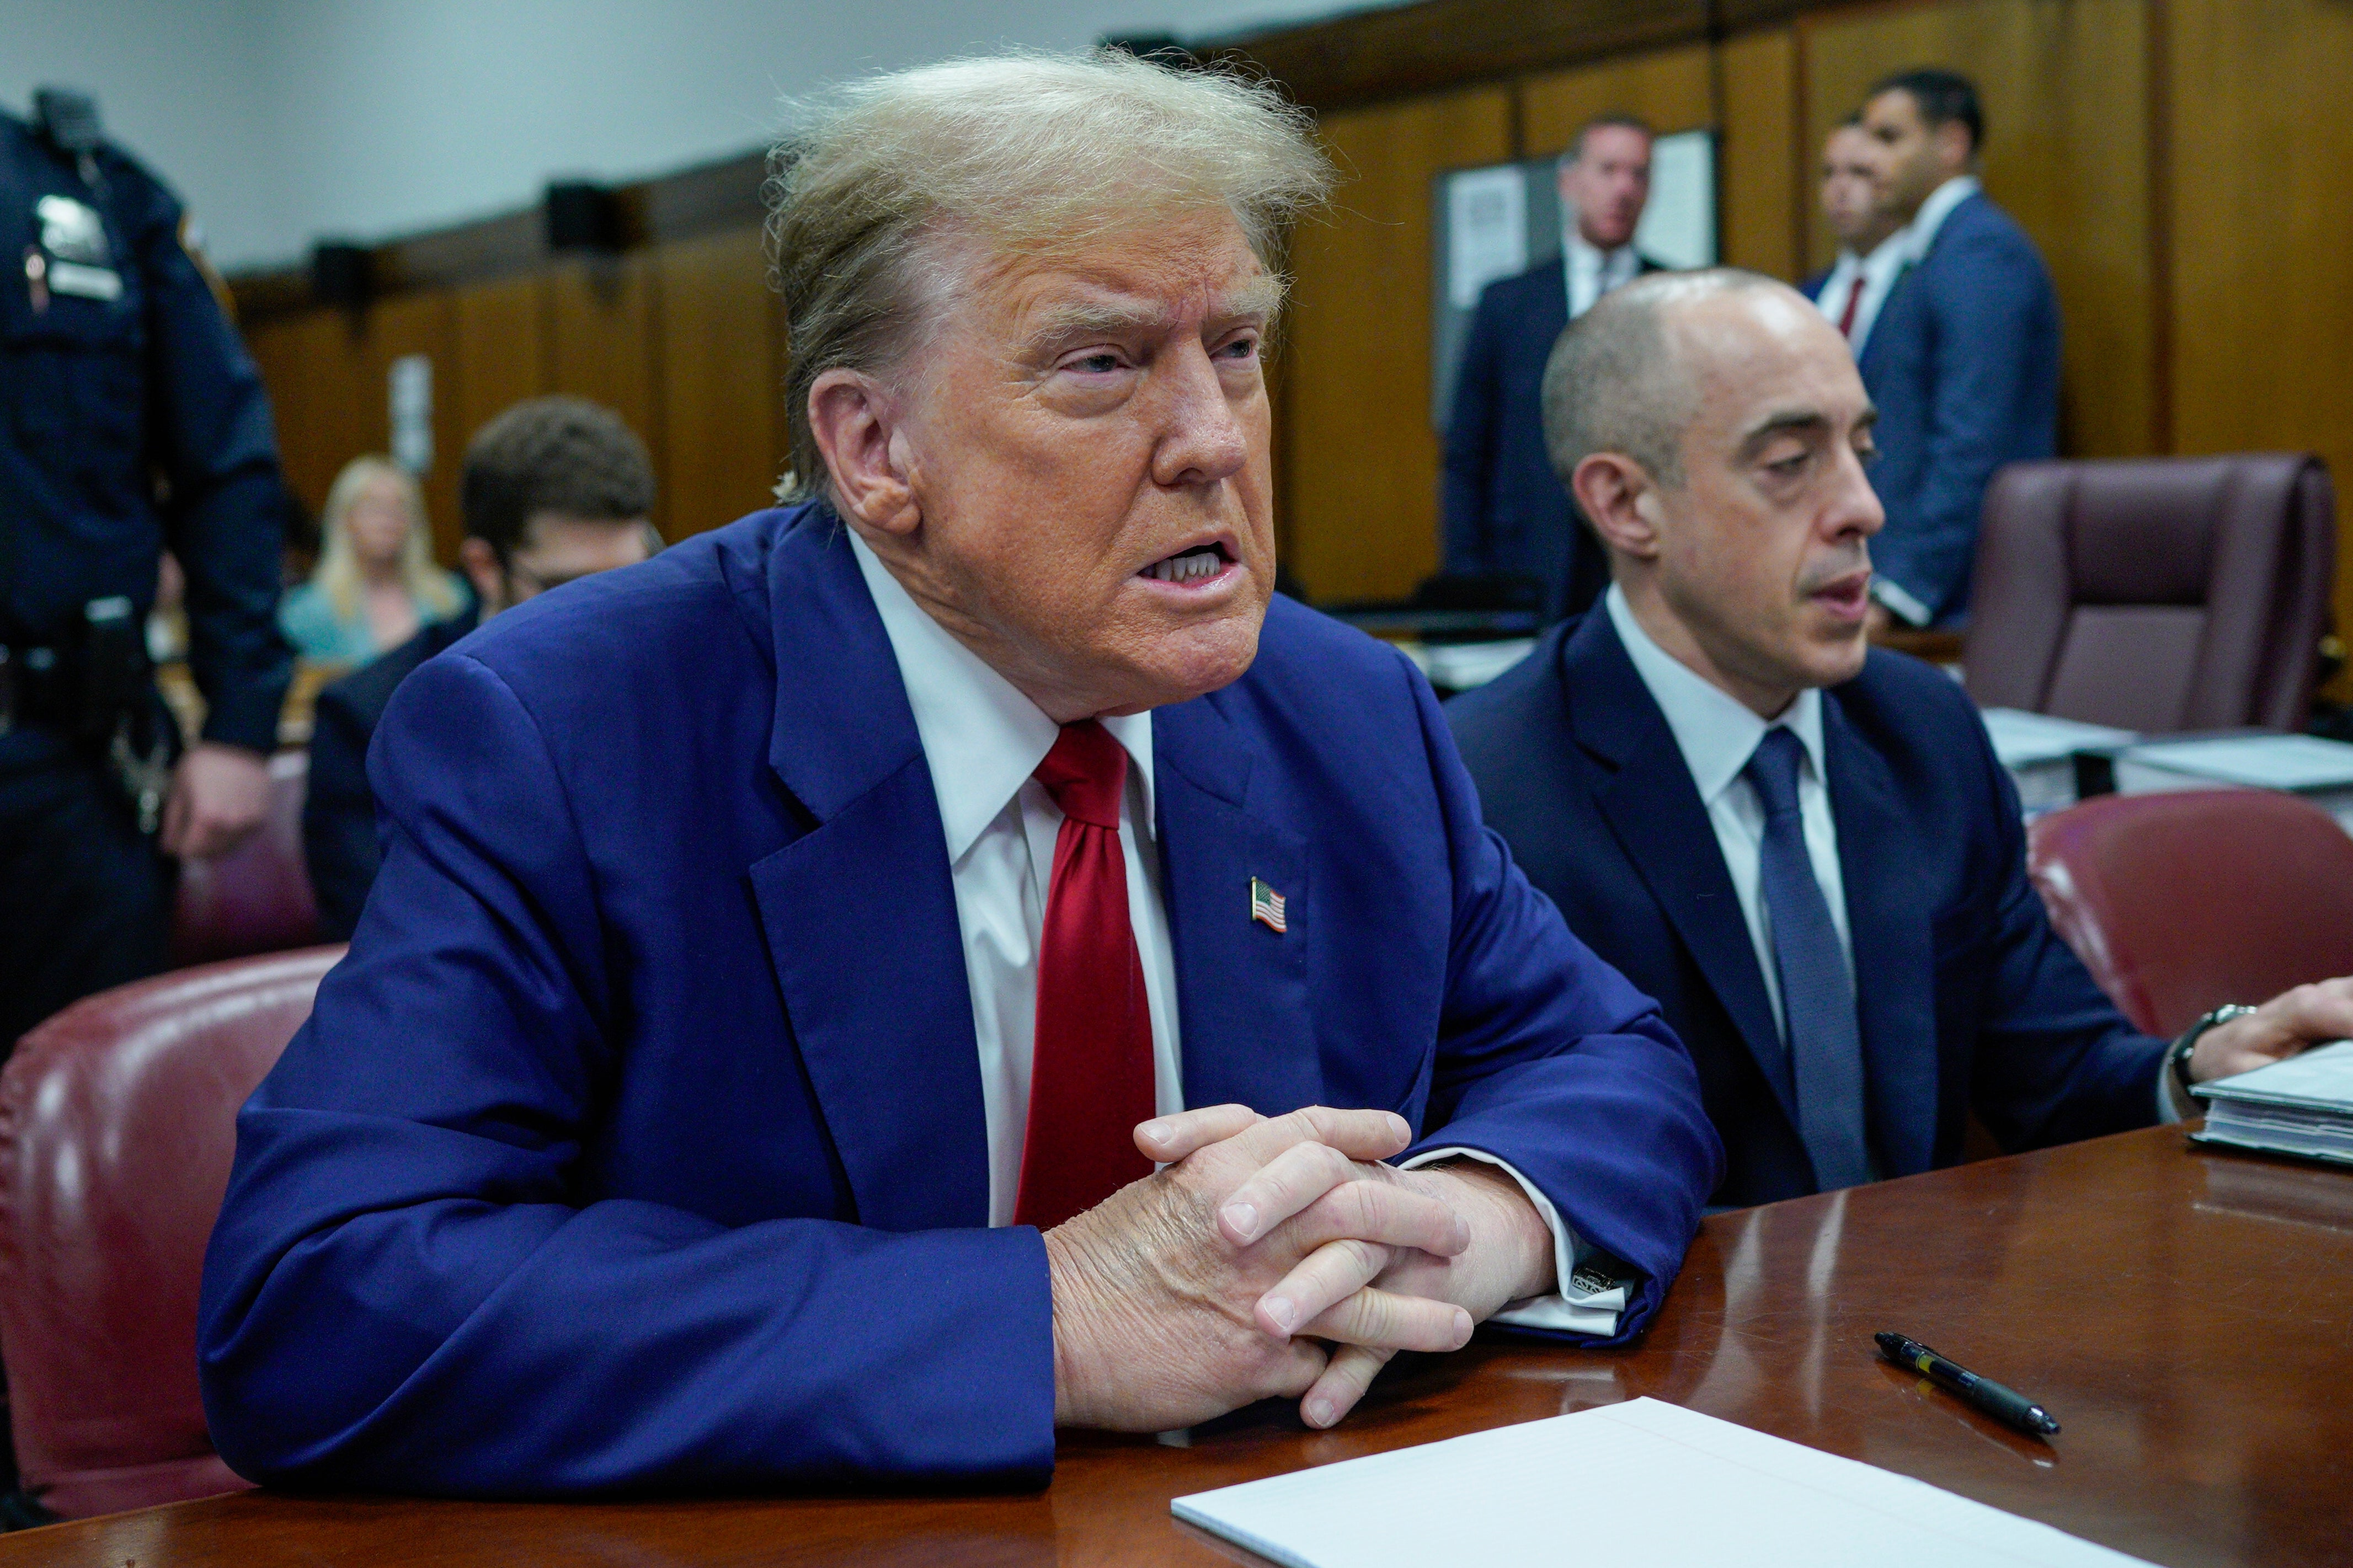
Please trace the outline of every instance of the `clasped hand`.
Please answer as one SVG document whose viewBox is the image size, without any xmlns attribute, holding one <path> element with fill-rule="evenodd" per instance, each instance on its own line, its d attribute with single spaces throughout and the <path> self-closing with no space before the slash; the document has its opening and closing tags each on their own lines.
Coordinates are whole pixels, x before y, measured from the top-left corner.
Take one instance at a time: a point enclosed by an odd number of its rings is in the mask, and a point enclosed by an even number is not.
<svg viewBox="0 0 2353 1568">
<path fill-rule="evenodd" d="M 1510 1300 L 1553 1288 L 1552 1235 L 1510 1176 L 1475 1163 L 1405 1172 L 1377 1163 L 1408 1147 L 1410 1129 L 1391 1112 L 1312 1108 L 1271 1120 L 1232 1104 L 1159 1118 L 1136 1129 L 1137 1147 L 1166 1167 L 1046 1234 L 1053 1303 L 1057 1424 L 1141 1431 L 1183 1427 L 1265 1397 L 1298 1397 L 1303 1420 L 1321 1427 L 1340 1420 L 1397 1350 L 1448 1352 L 1466 1343 L 1475 1324 Z"/>
</svg>

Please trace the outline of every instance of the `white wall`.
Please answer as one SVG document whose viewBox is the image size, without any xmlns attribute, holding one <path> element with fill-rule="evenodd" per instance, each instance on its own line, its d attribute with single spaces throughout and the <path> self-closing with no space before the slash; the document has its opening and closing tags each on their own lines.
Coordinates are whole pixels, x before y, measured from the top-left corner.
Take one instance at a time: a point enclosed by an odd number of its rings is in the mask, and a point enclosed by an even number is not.
<svg viewBox="0 0 2353 1568">
<path fill-rule="evenodd" d="M 181 189 L 206 225 L 216 258 L 229 268 L 292 260 L 322 236 L 375 240 L 529 205 L 551 176 L 630 180 L 757 147 L 778 124 L 780 96 L 809 92 L 847 76 L 1004 45 L 1070 48 L 1110 33 L 1212 37 L 1360 7 L 1342 0 L 6 0 L 0 4 L 0 105 L 22 113 L 36 82 L 66 81 L 96 89 L 110 130 Z"/>
<path fill-rule="evenodd" d="M 259 0 L 0 0 L 0 109 L 26 117 L 35 86 L 67 85 L 95 91 L 108 132 L 176 188 L 204 226 L 215 248 L 251 255 L 290 254 L 303 247 L 301 221 L 285 203 L 275 143 L 259 89 L 264 79 L 259 23 L 267 7 Z"/>
</svg>

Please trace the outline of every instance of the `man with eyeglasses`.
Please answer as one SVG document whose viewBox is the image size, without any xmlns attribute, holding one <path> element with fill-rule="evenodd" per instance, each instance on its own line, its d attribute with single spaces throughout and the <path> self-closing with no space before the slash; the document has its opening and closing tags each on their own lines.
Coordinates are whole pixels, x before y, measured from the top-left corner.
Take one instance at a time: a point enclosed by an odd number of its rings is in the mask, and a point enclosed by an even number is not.
<svg viewBox="0 0 2353 1568">
<path fill-rule="evenodd" d="M 644 443 L 612 411 L 577 397 L 546 396 L 513 405 L 480 429 L 467 449 L 460 500 L 467 531 L 459 557 L 479 601 L 476 611 L 425 628 L 402 646 L 320 691 L 316 705 L 304 818 L 306 857 L 322 927 L 336 940 L 348 940 L 379 867 L 376 807 L 364 766 L 369 742 L 394 690 L 407 675 L 500 611 L 577 578 L 644 561 L 660 543 L 649 520 L 656 484 Z"/>
</svg>

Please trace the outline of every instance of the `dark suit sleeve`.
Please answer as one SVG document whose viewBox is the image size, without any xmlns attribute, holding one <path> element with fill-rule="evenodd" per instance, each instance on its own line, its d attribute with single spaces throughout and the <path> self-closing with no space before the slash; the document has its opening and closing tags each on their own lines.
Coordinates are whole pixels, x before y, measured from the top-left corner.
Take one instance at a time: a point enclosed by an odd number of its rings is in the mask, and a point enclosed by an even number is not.
<svg viewBox="0 0 2353 1568">
<path fill-rule="evenodd" d="M 370 719 L 338 684 L 320 692 L 314 710 L 302 822 L 306 862 L 322 929 L 331 940 L 348 942 L 380 864 L 375 799 L 365 773 L 365 757 L 372 729 Z"/>
<path fill-rule="evenodd" d="M 280 710 L 290 676 L 291 656 L 276 626 L 285 502 L 269 403 L 259 373 L 180 238 L 180 207 L 159 185 L 126 174 L 122 182 L 141 194 L 135 244 L 146 286 L 153 397 L 150 456 L 170 483 L 165 521 L 167 542 L 185 573 L 191 668 L 207 701 L 205 739 L 268 752 L 276 748 Z"/>
<path fill-rule="evenodd" d="M 1972 567 L 1984 496 L 1995 469 L 2014 457 L 2015 422 L 2031 382 L 2053 376 L 2054 347 L 2042 330 L 2051 309 L 2049 280 L 2030 245 L 1995 233 L 1954 236 L 1955 253 L 1916 271 L 1901 286 L 1921 287 L 1934 338 L 1924 479 L 1915 506 L 1872 542 L 1874 566 L 1939 617 L 1964 594 Z"/>
<path fill-rule="evenodd" d="M 1702 1105 L 1696 1070 L 1655 1005 L 1571 934 L 1555 905 L 1525 879 L 1499 837 L 1482 824 L 1475 792 L 1430 688 L 1410 671 L 1451 848 L 1455 894 L 1447 984 L 1425 1130 L 1411 1154 L 1449 1145 L 1478 1149 L 1509 1163 L 1548 1197 L 1577 1237 L 1632 1266 L 1641 1277 L 1610 1344 L 1638 1336 L 1662 1303 L 1723 1168 L 1723 1149 Z"/>
<path fill-rule="evenodd" d="M 1482 294 L 1469 331 L 1456 381 L 1443 450 L 1442 495 L 1444 571 L 1460 574 L 1485 574 L 1496 570 L 1490 550 L 1492 496 L 1500 405 L 1504 322 L 1493 285 Z"/>
<path fill-rule="evenodd" d="M 2027 848 L 2017 792 L 1994 755 L 1980 719 L 1968 720 L 1978 745 L 1970 764 L 1982 775 L 1995 817 L 1999 879 L 1990 926 L 1989 994 L 1973 1061 L 1972 1098 L 1978 1115 L 2006 1151 L 2035 1149 L 2151 1125 L 2157 1121 L 2158 1076 L 2167 1044 L 2134 1030 L 2053 929 L 2026 871 Z M 1948 956 L 1939 932 L 1939 961 Z"/>
<path fill-rule="evenodd" d="M 574 824 L 566 782 L 522 700 L 480 661 L 459 654 L 430 662 L 402 683 L 385 717 L 372 773 L 387 825 L 385 862 L 351 956 L 322 984 L 313 1016 L 239 1116 L 237 1161 L 205 1266 L 198 1359 L 211 1434 L 230 1466 L 261 1482 L 466 1495 L 565 1495 L 629 1487 L 745 1489 L 896 1478 L 938 1484 L 1045 1480 L 1053 1460 L 1050 1308 L 1043 1246 L 1029 1227 L 887 1233 L 827 1219 L 779 1219 L 734 1226 L 660 1201 L 584 1196 L 597 1119 L 625 1069 L 628 1018 L 602 920 L 596 876 Z"/>
</svg>

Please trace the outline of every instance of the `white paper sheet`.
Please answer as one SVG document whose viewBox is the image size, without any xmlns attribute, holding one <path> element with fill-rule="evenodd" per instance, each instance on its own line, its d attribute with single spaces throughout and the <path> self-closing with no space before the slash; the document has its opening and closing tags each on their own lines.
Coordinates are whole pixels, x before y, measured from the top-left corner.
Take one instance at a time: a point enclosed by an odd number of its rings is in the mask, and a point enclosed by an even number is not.
<svg viewBox="0 0 2353 1568">
<path fill-rule="evenodd" d="M 1516 164 L 1455 174 L 1447 183 L 1450 299 L 1456 310 L 1467 310 L 1474 306 L 1487 283 L 1527 268 L 1526 195 L 1525 177 Z"/>
<path fill-rule="evenodd" d="M 2000 761 L 2008 769 L 2066 759 L 2078 750 L 2127 744 L 2137 738 L 2133 731 L 2007 708 L 1992 708 L 1980 714 Z"/>
<path fill-rule="evenodd" d="M 2353 744 L 2297 734 L 2263 734 L 2171 742 L 2153 742 L 2135 747 L 2120 760 L 2206 780 L 2291 791 L 2334 789 L 2353 786 Z"/>
<path fill-rule="evenodd" d="M 2284 1102 L 2353 1114 L 2353 1041 L 2342 1041 L 2316 1047 L 2267 1066 L 2204 1085 L 2205 1098 Z"/>
<path fill-rule="evenodd" d="M 2115 1568 L 2139 1561 L 1915 1480 L 1645 1398 L 1180 1498 L 1171 1505 L 1176 1516 L 1292 1568 L 1445 1568 L 1446 1564 L 1607 1562 L 1649 1568 L 1718 1568 L 1730 1563 L 1803 1563 L 1809 1568 Z"/>
</svg>

